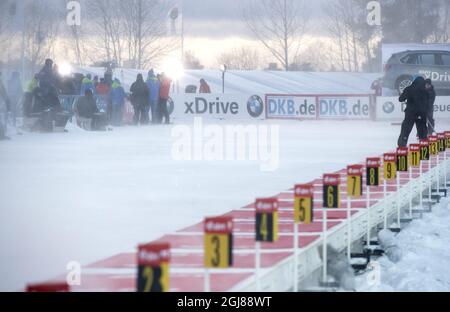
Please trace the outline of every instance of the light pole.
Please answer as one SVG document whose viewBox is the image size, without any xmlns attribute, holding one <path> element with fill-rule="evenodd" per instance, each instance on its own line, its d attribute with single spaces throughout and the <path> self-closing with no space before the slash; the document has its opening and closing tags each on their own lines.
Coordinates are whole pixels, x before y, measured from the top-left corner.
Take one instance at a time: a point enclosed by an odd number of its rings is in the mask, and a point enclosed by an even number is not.
<svg viewBox="0 0 450 312">
<path fill-rule="evenodd" d="M 222 72 L 222 92 L 225 93 L 225 75 L 227 71 L 227 65 L 223 64 L 224 65 L 221 65 L 220 69 Z"/>
</svg>

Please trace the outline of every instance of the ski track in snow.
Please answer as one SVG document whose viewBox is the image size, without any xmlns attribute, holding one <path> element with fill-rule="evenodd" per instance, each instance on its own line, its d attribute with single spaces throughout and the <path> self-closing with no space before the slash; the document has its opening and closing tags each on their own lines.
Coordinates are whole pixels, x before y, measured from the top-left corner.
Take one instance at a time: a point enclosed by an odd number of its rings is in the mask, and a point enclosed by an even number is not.
<svg viewBox="0 0 450 312">
<path fill-rule="evenodd" d="M 422 219 L 416 219 L 405 227 L 396 237 L 396 243 L 401 250 L 402 258 L 398 263 L 393 263 L 385 256 L 378 259 L 380 271 L 380 283 L 365 282 L 368 280 L 372 281 L 373 273 L 368 273 L 357 278 L 358 285 L 357 290 L 370 292 L 383 291 L 415 292 L 420 291 L 431 292 L 450 291 L 450 200 L 444 197 L 440 203 L 434 206 L 432 213 L 428 213 L 424 214 Z"/>
<path fill-rule="evenodd" d="M 69 125 L 67 133 L 13 135 L 12 140 L 0 144 L 0 284 L 0 290 L 21 290 L 26 284 L 48 280 L 65 272 L 68 261 L 77 261 L 84 265 L 123 252 L 134 251 L 138 244 L 149 242 L 164 235 L 201 221 L 204 217 L 222 214 L 253 202 L 256 197 L 272 196 L 299 183 L 308 182 L 329 172 L 333 172 L 391 150 L 395 147 L 399 129 L 386 122 L 358 121 L 282 121 L 263 121 L 263 125 L 280 124 L 280 166 L 275 172 L 261 172 L 258 162 L 244 161 L 209 162 L 189 161 L 174 161 L 171 156 L 171 148 L 175 139 L 170 136 L 172 127 L 125 127 L 102 133 L 89 133 Z M 450 240 L 450 235 L 435 239 L 431 236 L 425 236 L 423 245 L 445 246 L 444 237 Z M 442 272 L 447 267 L 438 263 L 450 258 L 443 248 L 442 259 L 429 255 Z M 431 232 L 431 223 L 424 220 L 414 222 Z M 416 269 L 422 272 L 431 266 L 431 260 Z M 417 257 L 412 252 L 404 261 Z M 391 264 L 391 274 L 398 274 Z M 228 125 L 222 121 L 216 121 L 217 125 Z M 429 254 L 437 249 L 424 249 Z M 448 286 L 435 281 L 443 288 Z M 409 244 L 420 243 L 417 239 Z M 413 278 L 421 286 L 422 282 Z"/>
</svg>

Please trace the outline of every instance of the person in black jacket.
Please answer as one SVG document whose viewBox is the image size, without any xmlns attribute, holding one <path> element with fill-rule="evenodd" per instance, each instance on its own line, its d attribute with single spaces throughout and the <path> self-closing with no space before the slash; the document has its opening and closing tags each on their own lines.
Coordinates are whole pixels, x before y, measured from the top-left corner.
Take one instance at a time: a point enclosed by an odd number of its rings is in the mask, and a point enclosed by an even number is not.
<svg viewBox="0 0 450 312">
<path fill-rule="evenodd" d="M 434 131 L 435 127 L 434 110 L 434 106 L 436 97 L 436 93 L 433 85 L 431 79 L 427 79 L 425 80 L 426 84 L 425 86 L 428 94 L 428 101 L 429 99 L 428 106 L 427 118 L 428 134 L 432 135 Z"/>
<path fill-rule="evenodd" d="M 427 116 L 429 104 L 429 97 L 425 87 L 426 83 L 424 77 L 419 77 L 414 80 L 411 86 L 407 87 L 399 98 L 399 102 L 407 102 L 407 106 L 405 112 L 405 118 L 402 124 L 400 136 L 398 142 L 398 147 L 407 147 L 409 136 L 415 123 L 416 124 L 418 132 L 419 139 L 427 139 Z"/>
<path fill-rule="evenodd" d="M 134 124 L 137 125 L 141 122 L 141 125 L 145 125 L 149 124 L 149 110 L 150 106 L 149 103 L 149 98 L 150 94 L 149 89 L 146 83 L 144 82 L 142 74 L 138 74 L 136 82 L 133 83 L 130 89 L 131 95 L 131 103 L 134 109 Z"/>
<path fill-rule="evenodd" d="M 77 100 L 76 108 L 77 110 L 78 116 L 83 118 L 92 119 L 94 115 L 94 114 L 99 113 L 99 110 L 96 104 L 96 101 L 94 97 L 93 98 L 93 93 L 91 89 L 86 89 L 85 91 L 85 95 L 81 97 Z"/>
</svg>

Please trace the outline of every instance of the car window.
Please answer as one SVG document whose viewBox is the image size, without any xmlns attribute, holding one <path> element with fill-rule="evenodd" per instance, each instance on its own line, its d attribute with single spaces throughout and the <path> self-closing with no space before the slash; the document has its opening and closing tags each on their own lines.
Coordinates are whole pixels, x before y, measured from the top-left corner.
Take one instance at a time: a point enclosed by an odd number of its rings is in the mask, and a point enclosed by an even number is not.
<svg viewBox="0 0 450 312">
<path fill-rule="evenodd" d="M 436 65 L 435 58 L 435 54 L 421 54 L 420 57 L 420 64 L 425 65 Z"/>
<path fill-rule="evenodd" d="M 442 65 L 446 66 L 450 66 L 450 54 L 442 54 L 441 57 L 442 61 Z"/>
<path fill-rule="evenodd" d="M 401 61 L 402 62 L 406 64 L 410 64 L 413 65 L 418 64 L 418 59 L 417 54 L 411 54 L 402 58 Z"/>
</svg>

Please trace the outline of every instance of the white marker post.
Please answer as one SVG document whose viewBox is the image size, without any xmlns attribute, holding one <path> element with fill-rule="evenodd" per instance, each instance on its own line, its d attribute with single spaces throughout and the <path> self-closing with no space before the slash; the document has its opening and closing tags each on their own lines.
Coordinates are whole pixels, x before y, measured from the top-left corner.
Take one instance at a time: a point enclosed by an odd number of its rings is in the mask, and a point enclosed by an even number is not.
<svg viewBox="0 0 450 312">
<path fill-rule="evenodd" d="M 437 135 L 433 135 L 429 137 L 430 146 L 430 173 L 432 169 L 432 161 L 433 157 L 431 156 L 436 156 L 436 165 L 435 169 L 436 173 L 436 187 L 437 195 L 439 195 L 439 162 L 438 139 Z M 431 193 L 433 181 L 432 180 L 431 173 L 430 176 L 430 202 L 431 200 Z M 434 152 L 432 153 L 431 152 L 432 150 Z"/>
<path fill-rule="evenodd" d="M 255 217 L 255 222 L 256 234 L 255 241 L 256 239 L 255 265 L 255 269 L 256 287 L 258 292 L 261 291 L 260 273 L 261 269 L 261 242 L 274 243 L 278 238 L 278 198 L 266 198 L 264 199 L 257 199 L 255 203 L 256 212 Z"/>
<path fill-rule="evenodd" d="M 327 221 L 327 209 L 340 208 L 340 174 L 325 174 L 323 178 L 323 277 L 322 275 L 323 283 L 326 285 L 328 281 L 327 262 L 327 228 L 328 230 Z"/>
<path fill-rule="evenodd" d="M 413 206 L 413 198 L 412 194 L 413 190 L 412 182 L 413 178 L 413 172 L 414 168 L 419 168 L 419 181 L 421 181 L 422 170 L 421 153 L 421 145 L 419 144 L 410 144 L 409 153 L 410 167 L 411 165 L 410 172 L 410 178 L 409 176 L 410 184 L 410 216 L 411 220 L 413 218 L 413 214 L 412 210 Z M 422 184 L 420 184 L 420 204 L 422 208 L 423 199 L 422 192 Z"/>
<path fill-rule="evenodd" d="M 314 200 L 314 185 L 308 184 L 300 184 L 294 186 L 294 273 L 293 278 L 294 292 L 298 292 L 298 260 L 299 240 L 299 234 L 298 228 L 301 223 L 306 224 L 310 224 L 313 222 Z"/>
<path fill-rule="evenodd" d="M 204 273 L 204 292 L 211 292 L 210 269 L 224 269 L 232 267 L 233 263 L 233 218 L 229 217 L 212 217 L 204 219 L 204 264 L 205 268 Z M 223 252 L 216 252 L 219 248 Z"/>
<path fill-rule="evenodd" d="M 367 158 L 366 163 L 366 189 L 367 193 L 366 197 L 367 203 L 366 205 L 368 210 L 367 231 L 368 232 L 367 239 L 367 248 L 371 247 L 370 246 L 370 238 L 371 224 L 370 201 L 370 187 L 378 187 L 380 184 L 380 180 L 381 174 L 380 176 L 381 158 Z M 386 181 L 384 187 L 384 196 L 386 199 Z M 384 206 L 384 214 L 386 219 L 386 209 Z M 385 222 L 385 230 L 387 226 L 387 220 Z"/>
<path fill-rule="evenodd" d="M 358 197 L 358 198 L 362 197 L 363 171 L 363 165 L 353 165 L 347 167 L 347 256 L 350 263 L 351 261 L 351 255 L 352 233 L 352 225 L 351 206 L 352 198 Z"/>
<path fill-rule="evenodd" d="M 394 181 L 397 179 L 398 182 L 397 163 L 397 154 L 395 153 L 385 153 L 383 159 L 384 183 L 384 189 L 385 197 L 387 194 L 387 181 Z M 386 230 L 388 227 L 388 213 L 386 207 L 386 205 L 384 205 L 384 225 Z M 397 207 L 399 206 L 398 203 L 398 198 L 397 201 Z"/>
</svg>

